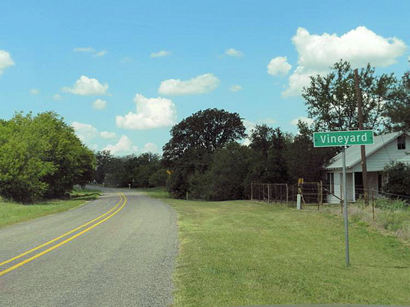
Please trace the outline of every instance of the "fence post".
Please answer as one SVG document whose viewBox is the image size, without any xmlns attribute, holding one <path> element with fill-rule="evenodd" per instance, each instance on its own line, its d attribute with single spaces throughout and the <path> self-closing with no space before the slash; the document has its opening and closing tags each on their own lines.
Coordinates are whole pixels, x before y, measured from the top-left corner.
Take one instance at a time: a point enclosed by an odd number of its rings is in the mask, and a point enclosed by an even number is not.
<svg viewBox="0 0 410 307">
<path fill-rule="evenodd" d="M 372 192 L 372 212 L 373 222 L 375 219 L 375 203 L 374 196 L 374 192 Z"/>
<path fill-rule="evenodd" d="M 268 203 L 270 203 L 270 184 L 267 184 L 268 192 Z"/>
<path fill-rule="evenodd" d="M 289 195 L 288 190 L 288 184 L 286 184 L 286 201 L 288 204 L 289 200 L 288 193 Z"/>
<path fill-rule="evenodd" d="M 251 199 L 253 202 L 253 182 L 251 182 Z"/>
</svg>

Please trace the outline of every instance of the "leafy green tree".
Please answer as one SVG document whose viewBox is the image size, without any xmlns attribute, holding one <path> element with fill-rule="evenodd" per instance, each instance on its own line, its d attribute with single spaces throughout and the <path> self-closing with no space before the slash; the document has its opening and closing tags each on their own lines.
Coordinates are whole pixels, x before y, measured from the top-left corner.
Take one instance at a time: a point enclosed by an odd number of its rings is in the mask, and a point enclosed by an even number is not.
<svg viewBox="0 0 410 307">
<path fill-rule="evenodd" d="M 208 109 L 193 114 L 180 122 L 171 129 L 171 139 L 163 148 L 163 159 L 165 167 L 170 167 L 174 173 L 170 176 L 168 188 L 176 197 L 185 197 L 185 193 L 189 190 L 189 177 L 196 173 L 203 174 L 208 169 L 213 153 L 218 149 L 231 142 L 245 137 L 245 128 L 238 113 L 231 113 L 224 110 L 212 109 Z"/>
<path fill-rule="evenodd" d="M 308 87 L 304 88 L 302 96 L 305 100 L 308 111 L 309 117 L 314 119 L 313 130 L 318 131 L 341 130 L 351 130 L 358 129 L 357 99 L 355 90 L 354 71 L 349 63 L 342 60 L 334 64 L 330 73 L 325 76 L 318 75 L 312 76 Z M 395 99 L 396 93 L 397 81 L 393 74 L 383 74 L 379 76 L 375 75 L 375 69 L 368 64 L 367 67 L 359 70 L 359 76 L 363 105 L 363 123 L 365 129 L 375 129 L 380 131 L 384 129 L 384 121 L 385 103 Z"/>
<path fill-rule="evenodd" d="M 167 178 L 168 180 L 168 175 L 165 168 L 161 168 L 159 169 L 153 173 L 151 175 L 149 178 L 149 185 L 153 187 L 162 187 L 166 186 Z"/>
<path fill-rule="evenodd" d="M 95 166 L 95 161 L 94 154 L 86 147 L 82 143 L 75 134 L 73 128 L 69 126 L 56 114 L 52 112 L 45 112 L 37 115 L 33 120 L 33 130 L 36 135 L 36 140 L 41 140 L 50 147 L 43 154 L 42 159 L 52 162 L 55 168 L 55 172 L 44 177 L 44 181 L 49 185 L 44 197 L 60 197 L 72 189 L 75 184 L 79 184 L 83 185 L 91 180 Z"/>
<path fill-rule="evenodd" d="M 207 109 L 193 114 L 180 122 L 171 129 L 171 139 L 163 148 L 163 156 L 164 160 L 172 163 L 184 157 L 188 153 L 192 151 L 203 152 L 212 152 L 228 143 L 245 137 L 245 128 L 238 113 L 231 113 L 224 110 L 212 109 Z"/>
<path fill-rule="evenodd" d="M 242 199 L 246 198 L 246 189 L 249 183 L 247 178 L 255 158 L 254 152 L 248 147 L 232 142 L 225 147 L 216 151 L 213 156 L 212 164 L 209 170 L 205 175 L 204 183 L 207 183 L 208 190 L 205 196 L 206 199 L 217 200 Z"/>
<path fill-rule="evenodd" d="M 24 115 L 18 112 L 10 121 L 2 121 L 0 125 L 0 194 L 5 197 L 24 202 L 30 202 L 41 197 L 60 197 L 72 189 L 74 184 L 84 185 L 91 179 L 94 168 L 94 154 L 85 147 L 75 135 L 73 129 L 53 112 L 45 112 L 33 117 L 31 113 Z"/>
<path fill-rule="evenodd" d="M 386 105 L 385 116 L 389 119 L 387 124 L 388 130 L 401 131 L 410 131 L 410 73 L 408 70 L 403 76 L 398 86 L 395 90 L 394 94 L 390 100 Z"/>
<path fill-rule="evenodd" d="M 106 174 L 107 174 L 109 166 L 113 158 L 113 157 L 110 152 L 110 151 L 103 150 L 96 153 L 96 170 L 94 176 L 95 181 L 100 184 L 104 183 Z"/>
<path fill-rule="evenodd" d="M 250 177 L 252 181 L 271 183 L 283 183 L 288 182 L 289 179 L 285 153 L 290 140 L 289 136 L 284 134 L 279 128 L 274 129 L 265 125 L 257 125 L 250 135 L 250 148 L 252 148 L 258 158 L 255 161 L 250 173 Z"/>
<path fill-rule="evenodd" d="M 304 178 L 305 181 L 313 182 L 322 180 L 324 168 L 324 166 L 337 152 L 337 148 L 315 148 L 313 145 L 313 132 L 306 123 L 299 121 L 298 126 L 299 133 L 294 138 L 292 142 L 288 146 L 286 153 L 289 176 L 289 180 L 294 183 L 297 182 L 298 178 Z"/>
<path fill-rule="evenodd" d="M 31 113 L 24 117 L 22 113 L 18 113 L 9 121 L 3 121 L 0 125 L 0 193 L 3 197 L 15 200 L 21 202 L 30 202 L 43 196 L 46 192 L 49 184 L 44 181 L 45 176 L 51 175 L 57 170 L 51 161 L 46 161 L 41 157 L 45 151 L 49 150 L 50 145 L 39 139 L 32 133 L 36 133 L 32 128 L 32 118 Z"/>
</svg>

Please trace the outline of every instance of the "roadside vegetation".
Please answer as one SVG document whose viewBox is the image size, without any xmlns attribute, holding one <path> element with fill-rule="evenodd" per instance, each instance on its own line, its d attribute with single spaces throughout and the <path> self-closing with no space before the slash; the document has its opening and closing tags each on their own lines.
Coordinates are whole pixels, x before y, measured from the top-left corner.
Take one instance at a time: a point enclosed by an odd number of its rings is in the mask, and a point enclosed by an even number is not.
<svg viewBox="0 0 410 307">
<path fill-rule="evenodd" d="M 65 211 L 83 204 L 87 201 L 96 199 L 100 194 L 97 190 L 75 189 L 70 194 L 70 199 L 59 199 L 40 201 L 28 205 L 5 200 L 0 198 L 0 227 L 2 227 L 46 215 Z"/>
<path fill-rule="evenodd" d="M 3 198 L 25 203 L 30 203 L 43 199 L 50 199 L 63 197 L 72 190 L 74 185 L 84 185 L 92 179 L 95 163 L 94 154 L 76 136 L 72 127 L 68 125 L 56 114 L 52 112 L 45 112 L 37 115 L 17 113 L 9 120 L 0 120 L 0 194 Z"/>
<path fill-rule="evenodd" d="M 382 198 L 374 200 L 374 209 L 372 205 L 366 206 L 364 201 L 360 200 L 353 204 L 349 204 L 349 218 L 352 223 L 356 223 L 365 227 L 368 227 L 370 231 L 377 231 L 387 235 L 395 236 L 402 242 L 410 246 L 410 209 L 405 201 L 398 199 L 394 200 L 386 198 Z M 336 215 L 340 215 L 340 208 L 332 207 L 326 207 L 325 211 Z"/>
<path fill-rule="evenodd" d="M 160 198 L 177 210 L 180 247 L 175 276 L 176 288 L 174 306 L 232 306 L 282 304 L 329 304 L 333 303 L 360 304 L 406 305 L 409 301 L 410 285 L 410 248 L 400 242 L 394 237 L 374 231 L 367 226 L 352 219 L 350 230 L 351 267 L 345 268 L 343 221 L 341 216 L 326 211 L 308 210 L 298 211 L 285 206 L 246 201 L 229 201 L 219 202 L 187 201 L 170 198 L 164 190 L 158 189 L 144 190 L 149 196 Z"/>
</svg>

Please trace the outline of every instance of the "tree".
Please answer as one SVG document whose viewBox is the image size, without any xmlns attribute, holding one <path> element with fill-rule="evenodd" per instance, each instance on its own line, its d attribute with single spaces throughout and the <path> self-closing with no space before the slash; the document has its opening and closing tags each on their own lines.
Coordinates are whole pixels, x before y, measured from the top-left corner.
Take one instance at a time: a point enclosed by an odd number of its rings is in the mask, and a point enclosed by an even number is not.
<svg viewBox="0 0 410 307">
<path fill-rule="evenodd" d="M 168 182 L 169 191 L 177 197 L 184 197 L 189 188 L 189 177 L 196 173 L 200 175 L 205 173 L 208 168 L 214 152 L 229 143 L 245 137 L 245 128 L 239 114 L 216 109 L 208 109 L 193 114 L 180 122 L 171 129 L 171 139 L 163 148 L 163 159 L 165 167 L 172 168 L 173 172 Z"/>
<path fill-rule="evenodd" d="M 207 109 L 193 114 L 180 122 L 171 129 L 171 139 L 163 148 L 163 154 L 164 160 L 172 163 L 183 157 L 188 153 L 192 151 L 201 152 L 206 152 L 210 153 L 230 142 L 240 139 L 245 137 L 245 128 L 238 113 L 231 113 L 224 110 L 212 109 Z"/>
<path fill-rule="evenodd" d="M 212 157 L 212 162 L 208 171 L 203 174 L 196 174 L 190 178 L 191 194 L 193 198 L 198 198 L 210 200 L 244 199 L 246 188 L 248 184 L 247 179 L 250 169 L 253 164 L 254 155 L 252 150 L 248 147 L 232 142 L 215 152 Z"/>
<path fill-rule="evenodd" d="M 59 197 L 71 190 L 75 184 L 83 185 L 91 180 L 94 169 L 94 154 L 84 146 L 74 133 L 73 128 L 64 123 L 63 119 L 53 112 L 45 112 L 33 117 L 31 113 L 24 115 L 18 112 L 10 121 L 2 121 L 0 125 L 0 193 L 4 197 L 23 202 L 30 202 L 41 197 Z"/>
<path fill-rule="evenodd" d="M 274 129 L 265 125 L 257 125 L 253 130 L 250 136 L 250 146 L 253 150 L 258 158 L 255 161 L 251 171 L 250 177 L 252 181 L 256 181 L 270 183 L 281 183 L 288 182 L 289 178 L 285 154 L 286 149 L 290 141 L 289 136 L 283 133 L 280 128 Z"/>
<path fill-rule="evenodd" d="M 399 85 L 395 90 L 395 93 L 390 101 L 386 105 L 386 109 L 385 114 L 389 119 L 387 124 L 388 130 L 399 131 L 410 131 L 410 70 L 403 75 Z"/>
<path fill-rule="evenodd" d="M 96 170 L 94 175 L 94 179 L 95 179 L 97 183 L 102 184 L 104 183 L 106 175 L 108 171 L 109 165 L 110 165 L 113 158 L 113 157 L 110 152 L 111 151 L 104 150 L 96 153 Z"/>
<path fill-rule="evenodd" d="M 313 132 L 306 123 L 299 121 L 298 126 L 299 133 L 294 137 L 293 141 L 288 146 L 286 153 L 290 182 L 297 182 L 298 178 L 304 178 L 305 181 L 311 181 L 309 182 L 319 181 L 322 179 L 323 169 L 324 165 L 336 154 L 337 150 L 336 148 L 317 148 L 313 147 Z"/>
<path fill-rule="evenodd" d="M 18 112 L 10 121 L 3 121 L 0 125 L 0 193 L 3 197 L 21 202 L 30 202 L 43 196 L 46 192 L 48 188 L 48 184 L 44 180 L 44 176 L 51 175 L 57 170 L 51 161 L 46 161 L 41 157 L 45 151 L 49 150 L 50 146 L 32 134 L 37 132 L 32 130 L 32 117 L 30 113 L 26 116 Z"/>
<path fill-rule="evenodd" d="M 309 117 L 314 118 L 313 131 L 346 130 L 353 130 L 358 128 L 357 98 L 355 92 L 354 74 L 350 64 L 342 60 L 334 64 L 330 73 L 325 76 L 317 75 L 310 78 L 310 85 L 304 88 L 302 96 L 308 109 Z M 397 95 L 396 91 L 397 81 L 393 74 L 383 74 L 379 76 L 375 76 L 375 69 L 368 64 L 367 67 L 359 70 L 360 87 L 362 92 L 363 110 L 363 123 L 365 129 L 375 129 L 381 131 L 384 127 L 384 119 L 383 115 L 385 111 L 384 106 L 386 102 L 394 99 Z"/>
</svg>

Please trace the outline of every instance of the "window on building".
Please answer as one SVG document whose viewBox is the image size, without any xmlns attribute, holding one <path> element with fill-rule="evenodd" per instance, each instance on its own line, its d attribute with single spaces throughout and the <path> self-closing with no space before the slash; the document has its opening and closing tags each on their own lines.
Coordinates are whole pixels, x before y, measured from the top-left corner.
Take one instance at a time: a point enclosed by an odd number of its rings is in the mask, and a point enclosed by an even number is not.
<svg viewBox="0 0 410 307">
<path fill-rule="evenodd" d="M 397 139 L 397 148 L 398 150 L 402 150 L 406 149 L 406 145 L 405 140 L 406 140 L 406 136 L 404 134 L 400 136 Z"/>
<path fill-rule="evenodd" d="M 334 193 L 334 173 L 328 173 L 327 176 L 327 180 L 329 187 L 329 189 L 330 193 Z"/>
</svg>

